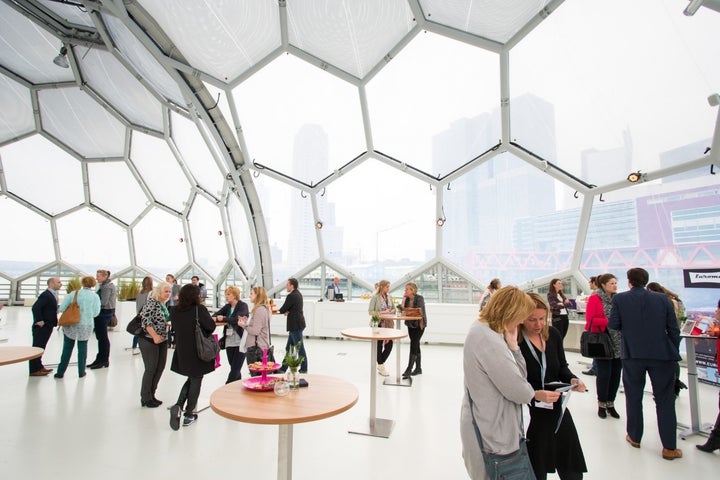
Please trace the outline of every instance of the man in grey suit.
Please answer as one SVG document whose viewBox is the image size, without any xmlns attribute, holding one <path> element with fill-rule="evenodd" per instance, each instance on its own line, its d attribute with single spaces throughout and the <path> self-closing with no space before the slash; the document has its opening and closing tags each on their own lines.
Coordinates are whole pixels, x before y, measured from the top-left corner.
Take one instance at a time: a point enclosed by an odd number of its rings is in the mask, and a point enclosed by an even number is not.
<svg viewBox="0 0 720 480">
<path fill-rule="evenodd" d="M 626 398 L 627 432 L 626 441 L 638 449 L 643 433 L 643 412 L 642 407 L 643 393 L 647 373 L 650 378 L 655 402 L 659 433 L 663 447 L 662 458 L 669 460 L 682 457 L 682 451 L 677 448 L 675 397 L 674 387 L 676 364 L 681 358 L 679 354 L 680 333 L 673 307 L 666 295 L 644 289 L 649 279 L 649 273 L 641 268 L 632 268 L 626 272 L 628 281 L 631 290 L 616 294 L 612 299 L 612 306 L 608 327 L 622 332 L 622 342 L 623 382 Z"/>
</svg>

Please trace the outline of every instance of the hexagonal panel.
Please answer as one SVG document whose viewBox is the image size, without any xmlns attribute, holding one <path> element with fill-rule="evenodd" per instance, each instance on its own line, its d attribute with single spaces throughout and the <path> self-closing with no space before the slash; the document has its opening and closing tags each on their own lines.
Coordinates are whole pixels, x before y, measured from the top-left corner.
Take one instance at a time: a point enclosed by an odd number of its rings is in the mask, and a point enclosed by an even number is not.
<svg viewBox="0 0 720 480">
<path fill-rule="evenodd" d="M 415 25 L 413 14 L 406 0 L 375 0 L 360 2 L 324 2 L 321 7 L 315 0 L 294 0 L 287 3 L 288 29 L 288 37 L 289 43 L 351 74 L 361 78 L 379 63 L 383 58 Z"/>
<path fill-rule="evenodd" d="M 219 169 L 205 141 L 194 123 L 178 114 L 173 113 L 171 119 L 172 138 L 181 154 L 184 162 L 199 185 L 211 194 L 219 197 L 223 187 L 224 175 Z"/>
<path fill-rule="evenodd" d="M 130 262 L 127 231 L 98 213 L 88 209 L 82 209 L 57 219 L 57 227 L 61 259 L 66 262 L 87 272 L 93 272 L 100 267 L 113 271 L 117 271 L 128 267 Z"/>
<path fill-rule="evenodd" d="M 91 203 L 98 206 L 108 213 L 129 224 L 138 216 L 146 206 L 149 200 L 124 162 L 110 162 L 106 163 L 94 163 L 88 164 L 89 189 Z"/>
<path fill-rule="evenodd" d="M 277 2 L 259 1 L 208 2 L 180 2 L 176 0 L 162 0 L 153 2 L 142 1 L 143 7 L 156 18 L 161 27 L 188 61 L 197 68 L 225 82 L 233 79 L 258 62 L 280 45 L 280 37 L 279 8 Z M 187 35 L 191 30 L 195 35 Z"/>
<path fill-rule="evenodd" d="M 251 233 L 252 226 L 249 222 L 247 215 L 238 198 L 233 194 L 229 199 L 227 208 L 228 218 L 232 235 L 233 242 L 238 259 L 246 272 L 250 272 L 255 267 L 254 244 Z"/>
<path fill-rule="evenodd" d="M 185 242 L 181 219 L 173 216 L 157 208 L 152 210 L 133 228 L 133 234 L 137 264 L 146 269 L 159 278 L 164 279 L 166 274 L 176 272 L 187 263 L 187 247 Z"/>
<path fill-rule="evenodd" d="M 78 59 L 82 75 L 90 87 L 107 101 L 131 123 L 161 132 L 163 128 L 162 105 L 111 53 L 98 50 L 91 50 Z"/>
<path fill-rule="evenodd" d="M 277 284 L 285 280 L 304 266 L 318 258 L 319 253 L 315 230 L 311 201 L 309 196 L 302 197 L 300 191 L 266 176 L 260 175 L 255 181 L 262 206 L 268 233 L 272 259 L 273 277 L 273 283 Z"/>
<path fill-rule="evenodd" d="M 369 109 L 375 149 L 433 175 L 445 175 L 500 141 L 500 119 L 497 109 L 500 88 L 499 77 L 499 60 L 496 54 L 429 33 L 423 33 L 418 36 L 385 67 L 367 86 Z M 446 131 L 455 128 L 457 122 L 463 122 L 476 117 L 482 117 L 483 121 L 465 134 L 463 149 L 442 140 Z"/>
<path fill-rule="evenodd" d="M 317 202 L 325 202 L 328 210 L 333 209 L 335 213 L 335 226 L 330 219 L 323 219 L 329 228 L 334 226 L 341 232 L 326 236 L 324 226 L 322 232 L 326 251 L 341 250 L 347 258 L 346 263 L 365 265 L 366 271 L 355 271 L 372 283 L 382 278 L 394 281 L 434 256 L 435 250 L 434 234 L 435 230 L 435 192 L 428 189 L 427 184 L 375 160 L 371 159 L 341 177 L 327 188 L 326 195 Z M 332 241 L 333 237 L 342 239 L 342 245 Z"/>
<path fill-rule="evenodd" d="M 52 242 L 52 234 L 49 220 L 43 218 L 31 210 L 4 196 L 0 196 L 0 216 L 6 226 L 4 235 L 0 235 L 0 272 L 12 277 L 17 277 L 55 260 L 55 255 Z"/>
<path fill-rule="evenodd" d="M 491 278 L 499 277 L 505 285 L 517 284 L 567 268 L 574 249 L 583 198 L 574 198 L 573 191 L 546 174 L 507 152 L 495 157 L 452 183 L 450 190 L 443 191 L 446 222 L 442 228 L 443 240 L 443 255 L 486 284 Z"/>
<path fill-rule="evenodd" d="M 23 86 L 3 75 L 0 75 L 0 109 L 3 113 L 0 123 L 0 143 L 20 136 L 34 130 L 35 126 L 30 95 L 29 90 Z"/>
<path fill-rule="evenodd" d="M 125 127 L 99 104 L 80 89 L 74 87 L 70 88 L 42 90 L 38 92 L 38 100 L 40 105 L 41 121 L 42 128 L 77 152 L 85 157 L 118 157 L 124 155 Z"/>
<path fill-rule="evenodd" d="M 205 197 L 197 195 L 188 216 L 188 224 L 190 230 L 195 261 L 199 265 L 212 275 L 216 276 L 230 257 L 228 253 L 221 217 L 217 205 L 208 201 Z"/>
<path fill-rule="evenodd" d="M 184 211 L 185 204 L 190 194 L 190 185 L 177 160 L 166 141 L 158 138 L 135 131 L 132 134 L 130 159 L 140 174 L 144 182 L 150 189 L 155 200 L 179 212 Z"/>
<path fill-rule="evenodd" d="M 287 55 L 279 58 L 238 87 L 233 92 L 248 150 L 248 156 L 258 162 L 309 184 L 316 183 L 334 170 L 366 150 L 364 139 L 358 92 L 356 88 L 292 56 Z"/>
<path fill-rule="evenodd" d="M 515 97 L 510 100 L 512 137 L 525 147 L 546 157 L 552 155 L 544 147 L 557 144 L 557 163 L 564 169 L 592 184 L 601 185 L 622 180 L 632 171 L 649 171 L 659 168 L 659 153 L 712 137 L 717 110 L 708 107 L 706 98 L 720 83 L 720 42 L 708 41 L 708 32 L 720 29 L 717 15 L 696 15 L 691 19 L 673 15 L 661 2 L 566 2 L 512 49 L 510 65 L 511 93 L 517 95 L 527 92 L 549 105 L 555 111 L 550 123 L 537 117 L 533 104 L 515 105 Z M 552 142 L 537 143 L 543 139 L 539 132 L 553 135 Z M 610 23 L 616 31 L 615 35 L 607 35 L 606 27 Z M 594 151 L 607 152 L 603 157 L 593 156 Z M 616 8 L 623 8 L 623 14 L 618 16 Z M 695 159 L 703 154 L 698 149 Z"/>
<path fill-rule="evenodd" d="M 0 41 L 5 47 L 0 50 L 0 64 L 30 82 L 35 84 L 48 83 L 73 80 L 73 73 L 71 69 L 67 69 L 56 66 L 53 62 L 54 57 L 58 55 L 62 42 L 57 38 L 19 13 L 5 2 L 0 2 Z"/>
<path fill-rule="evenodd" d="M 36 135 L 5 146 L 0 149 L 8 190 L 51 215 L 58 213 L 83 203 L 82 175 L 80 162 L 40 135 Z"/>
</svg>

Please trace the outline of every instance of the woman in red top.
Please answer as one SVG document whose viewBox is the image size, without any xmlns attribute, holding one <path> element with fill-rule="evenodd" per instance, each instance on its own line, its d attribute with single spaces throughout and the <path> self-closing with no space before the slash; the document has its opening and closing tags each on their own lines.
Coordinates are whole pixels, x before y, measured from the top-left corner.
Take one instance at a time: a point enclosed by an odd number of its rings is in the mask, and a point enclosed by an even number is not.
<svg viewBox="0 0 720 480">
<path fill-rule="evenodd" d="M 589 297 L 586 308 L 586 324 L 585 329 L 594 332 L 600 332 L 609 331 L 612 340 L 613 356 L 609 359 L 597 359 L 597 369 L 596 384 L 598 403 L 598 417 L 605 419 L 608 413 L 614 418 L 621 418 L 613 406 L 620 383 L 622 367 L 620 355 L 620 333 L 616 331 L 607 329 L 611 306 L 611 298 L 617 291 L 617 280 L 614 275 L 607 273 L 597 277 L 598 290 Z"/>
<path fill-rule="evenodd" d="M 720 449 L 720 412 L 719 412 L 715 422 L 713 430 L 712 430 L 707 442 L 703 445 L 696 445 L 697 449 L 707 452 L 713 452 L 716 450 Z M 720 339 L 719 337 L 716 345 L 717 361 L 718 368 L 720 368 Z M 720 322 L 720 301 L 719 299 L 714 319 Z M 720 408 L 720 393 L 719 395 L 719 410 Z"/>
</svg>

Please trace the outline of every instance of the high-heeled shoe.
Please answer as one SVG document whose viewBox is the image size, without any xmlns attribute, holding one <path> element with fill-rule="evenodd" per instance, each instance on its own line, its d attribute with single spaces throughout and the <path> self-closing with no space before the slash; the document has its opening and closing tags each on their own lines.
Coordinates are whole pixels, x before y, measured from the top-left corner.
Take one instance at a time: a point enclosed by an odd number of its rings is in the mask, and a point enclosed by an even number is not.
<svg viewBox="0 0 720 480">
<path fill-rule="evenodd" d="M 603 419 L 607 418 L 607 409 L 604 407 L 599 407 L 598 410 L 598 416 Z"/>
<path fill-rule="evenodd" d="M 95 363 L 88 366 L 87 368 L 92 369 L 108 368 L 109 366 L 109 362 L 98 362 L 100 363 Z"/>
<path fill-rule="evenodd" d="M 702 445 L 696 445 L 696 448 L 702 451 L 710 453 L 714 452 L 716 450 L 720 449 L 720 434 L 716 434 L 714 430 L 710 435 L 706 443 Z"/>
<path fill-rule="evenodd" d="M 619 419 L 620 417 L 619 413 L 615 410 L 614 406 L 610 406 L 606 408 L 608 414 L 612 417 L 616 419 Z"/>
</svg>

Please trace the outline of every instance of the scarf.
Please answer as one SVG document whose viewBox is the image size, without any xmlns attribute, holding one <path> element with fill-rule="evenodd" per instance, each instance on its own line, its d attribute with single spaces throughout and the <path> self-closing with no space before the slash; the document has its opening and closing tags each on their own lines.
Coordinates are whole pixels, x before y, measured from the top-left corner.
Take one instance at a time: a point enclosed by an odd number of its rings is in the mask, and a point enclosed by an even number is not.
<svg viewBox="0 0 720 480">
<path fill-rule="evenodd" d="M 621 332 L 617 330 L 614 330 L 608 327 L 607 330 L 612 341 L 613 353 L 613 359 L 621 358 Z M 597 293 L 602 301 L 603 309 L 605 317 L 609 320 L 610 318 L 612 307 L 611 298 L 609 294 L 601 288 L 598 288 Z"/>
</svg>

